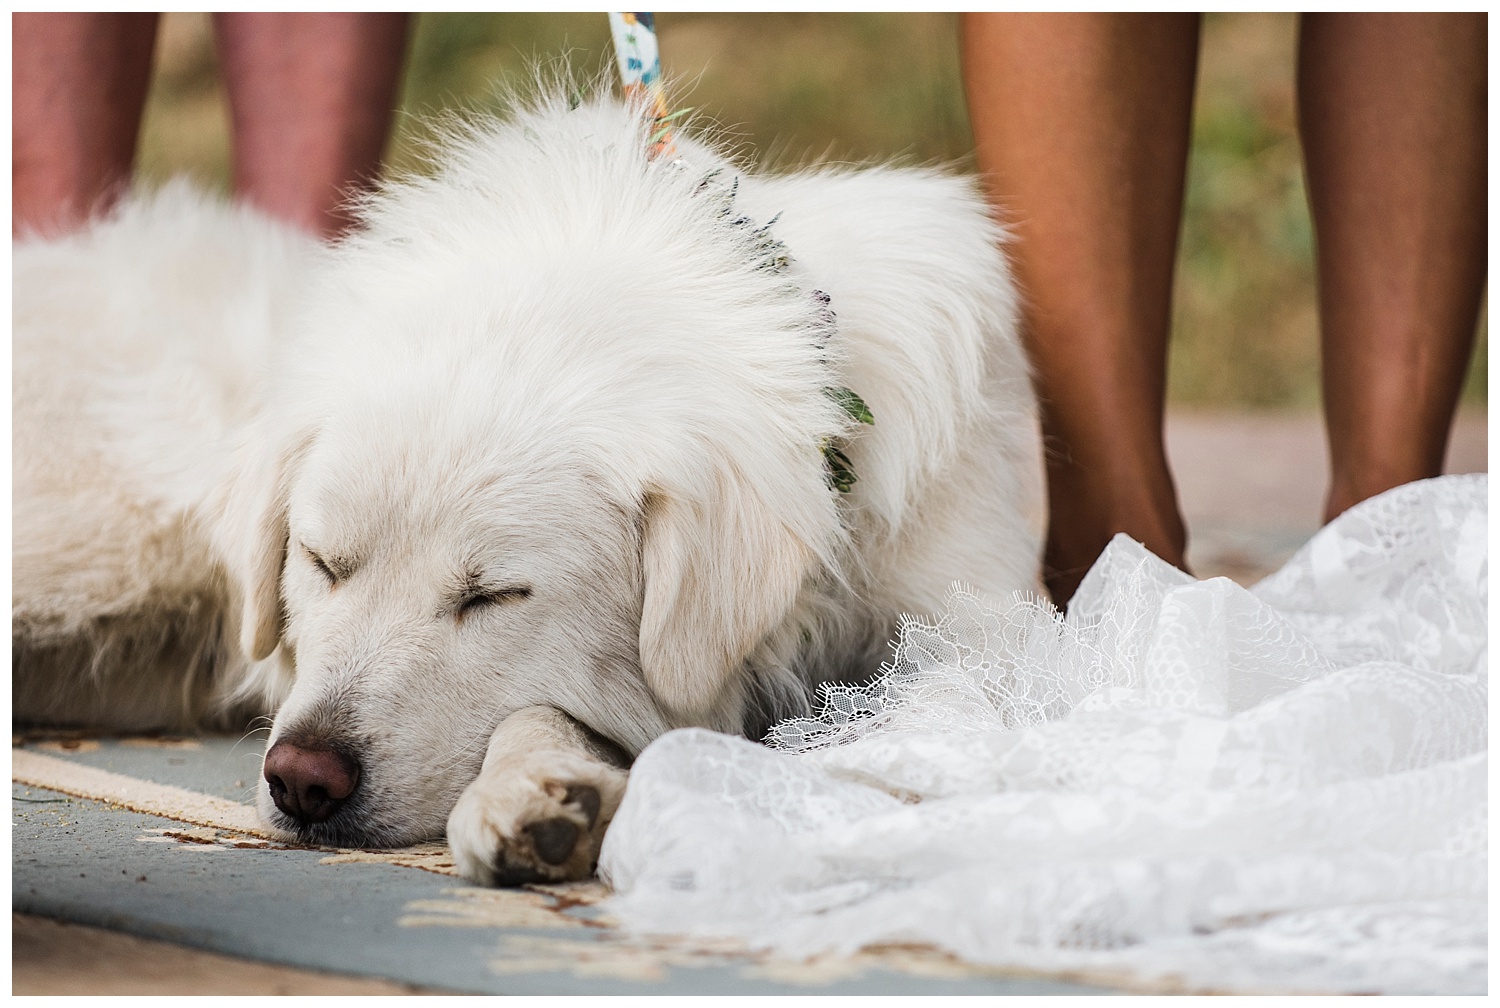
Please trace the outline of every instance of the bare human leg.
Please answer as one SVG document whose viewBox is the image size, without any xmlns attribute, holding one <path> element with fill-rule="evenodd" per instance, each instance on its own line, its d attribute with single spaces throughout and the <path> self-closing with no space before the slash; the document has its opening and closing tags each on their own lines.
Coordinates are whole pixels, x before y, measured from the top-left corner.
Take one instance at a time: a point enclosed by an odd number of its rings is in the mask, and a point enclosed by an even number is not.
<svg viewBox="0 0 1500 1008">
<path fill-rule="evenodd" d="M 234 183 L 236 195 L 280 218 L 325 238 L 337 236 L 353 222 L 343 203 L 349 195 L 374 184 L 392 124 L 407 37 L 408 15 L 400 13 L 240 13 L 216 13 L 215 24 L 230 103 L 234 156 Z"/>
<path fill-rule="evenodd" d="M 1186 538 L 1163 443 L 1165 368 L 1176 247 L 1179 234 L 1200 26 L 1198 15 L 1088 14 L 965 14 L 962 24 L 964 75 L 978 157 L 991 196 L 1015 235 L 1009 249 L 1023 294 L 1023 333 L 1035 373 L 1047 462 L 1049 521 L 1043 575 L 1055 602 L 1064 604 L 1114 533 L 1127 532 L 1167 561 L 1184 567 Z"/>
<path fill-rule="evenodd" d="M 13 160 L 12 193 L 13 237 L 34 234 L 56 235 L 71 231 L 111 205 L 128 186 L 149 82 L 157 21 L 156 13 L 13 13 Z"/>
<path fill-rule="evenodd" d="M 1485 14 L 1303 14 L 1299 61 L 1299 105 L 1309 193 L 1317 234 L 1325 415 L 1330 445 L 1332 478 L 1325 506 L 1325 522 L 1359 501 L 1403 483 L 1440 474 L 1462 380 L 1473 344 L 1486 270 L 1486 108 L 1487 58 Z"/>
</svg>

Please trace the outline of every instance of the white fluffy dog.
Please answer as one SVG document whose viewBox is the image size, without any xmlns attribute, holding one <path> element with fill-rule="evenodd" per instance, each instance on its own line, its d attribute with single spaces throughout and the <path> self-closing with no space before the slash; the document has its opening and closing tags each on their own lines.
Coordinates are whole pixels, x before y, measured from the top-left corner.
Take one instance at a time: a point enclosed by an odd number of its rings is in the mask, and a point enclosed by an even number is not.
<svg viewBox="0 0 1500 1008">
<path fill-rule="evenodd" d="M 806 709 L 815 684 L 873 672 L 903 611 L 932 611 L 955 578 L 997 594 L 1036 586 L 1037 542 L 1026 516 L 1036 468 L 1032 410 L 999 233 L 971 182 L 929 170 L 880 168 L 750 176 L 703 142 L 679 137 L 677 159 L 648 161 L 646 125 L 617 101 L 544 98 L 506 120 L 468 127 L 444 146 L 435 175 L 391 185 L 363 208 L 363 230 L 330 250 L 178 187 L 130 203 L 80 236 L 15 246 L 13 676 L 17 719 L 139 728 L 242 715 L 247 702 L 276 707 L 258 805 L 267 822 L 306 842 L 390 846 L 447 834 L 464 874 L 484 883 L 573 878 L 590 872 L 634 753 L 677 725 L 750 733 Z"/>
</svg>

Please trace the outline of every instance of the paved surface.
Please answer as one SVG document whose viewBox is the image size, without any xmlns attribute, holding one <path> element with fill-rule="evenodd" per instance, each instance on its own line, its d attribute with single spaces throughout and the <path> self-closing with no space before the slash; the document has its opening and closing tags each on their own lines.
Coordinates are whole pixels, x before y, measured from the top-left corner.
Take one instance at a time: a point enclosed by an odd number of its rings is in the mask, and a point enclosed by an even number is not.
<svg viewBox="0 0 1500 1008">
<path fill-rule="evenodd" d="M 222 797 L 242 794 L 253 747 L 230 738 L 21 740 L 13 754 L 13 911 L 31 917 L 65 921 L 319 973 L 343 973 L 386 981 L 385 991 L 429 987 L 457 992 L 523 994 L 696 993 L 985 994 L 1102 992 L 1106 989 L 1060 978 L 972 967 L 931 949 L 895 949 L 803 962 L 774 959 L 731 943 L 637 938 L 617 931 L 598 904 L 605 891 L 596 883 L 511 890 L 476 889 L 462 884 L 441 844 L 388 853 L 292 847 L 257 835 L 253 819 Z M 74 952 L 48 943 L 48 930 L 28 920 L 13 945 L 16 968 L 31 990 L 124 992 L 124 980 L 90 965 L 91 954 L 47 987 L 47 965 L 75 961 Z M 272 981 L 299 990 L 325 989 L 334 979 L 298 973 Z M 152 984 L 163 966 L 159 960 L 146 971 L 124 965 L 133 990 Z M 183 958 L 180 981 L 191 985 L 202 956 Z"/>
<path fill-rule="evenodd" d="M 1104 980 L 1019 975 L 973 968 L 931 950 L 891 949 L 808 963 L 775 961 L 731 947 L 628 939 L 610 927 L 596 904 L 603 892 L 591 885 L 525 892 L 470 889 L 454 876 L 441 849 L 397 856 L 285 847 L 256 836 L 243 815 L 221 813 L 246 799 L 259 756 L 254 745 L 227 739 L 28 741 L 14 760 L 65 776 L 108 770 L 146 790 L 102 801 L 79 797 L 97 785 L 72 787 L 73 793 L 21 783 L 13 786 L 13 993 L 401 993 L 423 991 L 534 993 L 1081 993 L 1107 990 Z M 1316 528 L 1327 475 L 1320 429 L 1312 417 L 1223 417 L 1176 415 L 1167 434 L 1192 539 L 1188 558 L 1199 576 L 1227 575 L 1248 584 L 1279 566 Z M 1486 471 L 1487 431 L 1483 415 L 1462 417 L 1450 451 L 1449 472 Z"/>
<path fill-rule="evenodd" d="M 1216 415 L 1183 412 L 1169 416 L 1167 426 L 1168 451 L 1177 481 L 1180 501 L 1189 529 L 1188 564 L 1200 578 L 1223 575 L 1248 585 L 1279 568 L 1318 528 L 1329 474 L 1325 434 L 1316 415 Z M 1461 413 L 1451 438 L 1445 471 L 1449 473 L 1487 472 L 1487 415 L 1481 411 Z"/>
</svg>

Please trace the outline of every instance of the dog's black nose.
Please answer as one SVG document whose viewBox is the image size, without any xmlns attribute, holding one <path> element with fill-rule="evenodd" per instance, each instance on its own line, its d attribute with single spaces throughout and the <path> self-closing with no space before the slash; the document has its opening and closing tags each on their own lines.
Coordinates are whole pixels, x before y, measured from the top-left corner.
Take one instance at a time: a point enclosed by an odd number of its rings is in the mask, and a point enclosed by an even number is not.
<svg viewBox="0 0 1500 1008">
<path fill-rule="evenodd" d="M 305 747 L 283 740 L 272 746 L 265 756 L 263 772 L 276 807 L 302 825 L 326 821 L 357 788 L 360 777 L 360 765 L 352 756 L 325 748 Z"/>
</svg>

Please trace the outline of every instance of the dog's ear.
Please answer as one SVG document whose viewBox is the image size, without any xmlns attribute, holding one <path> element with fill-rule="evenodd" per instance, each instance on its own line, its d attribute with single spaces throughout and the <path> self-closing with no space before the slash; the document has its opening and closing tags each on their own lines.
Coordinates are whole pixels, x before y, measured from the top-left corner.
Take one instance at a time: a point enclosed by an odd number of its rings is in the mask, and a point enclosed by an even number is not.
<svg viewBox="0 0 1500 1008">
<path fill-rule="evenodd" d="M 664 709 L 681 723 L 702 723 L 734 684 L 752 650 L 785 619 L 814 560 L 813 551 L 765 505 L 737 481 L 725 480 L 710 499 L 689 499 L 656 491 L 645 496 L 642 549 L 644 588 L 639 650 L 644 679 Z"/>
<path fill-rule="evenodd" d="M 263 442 L 246 444 L 242 450 L 220 506 L 216 534 L 219 555 L 227 567 L 241 613 L 239 632 L 241 648 L 253 662 L 267 658 L 280 643 L 283 614 L 281 580 L 288 542 L 287 499 L 288 484 L 295 459 L 299 457 L 304 443 L 289 439 L 279 449 Z"/>
</svg>

